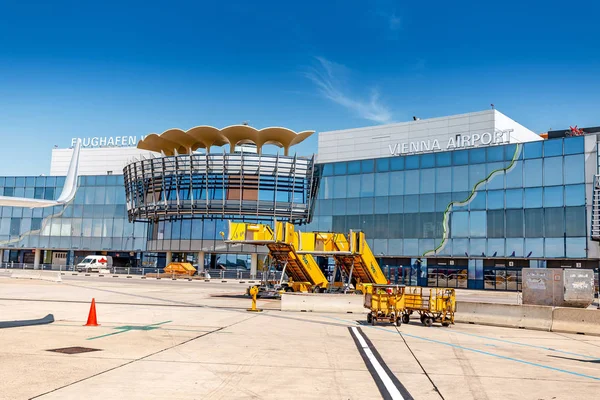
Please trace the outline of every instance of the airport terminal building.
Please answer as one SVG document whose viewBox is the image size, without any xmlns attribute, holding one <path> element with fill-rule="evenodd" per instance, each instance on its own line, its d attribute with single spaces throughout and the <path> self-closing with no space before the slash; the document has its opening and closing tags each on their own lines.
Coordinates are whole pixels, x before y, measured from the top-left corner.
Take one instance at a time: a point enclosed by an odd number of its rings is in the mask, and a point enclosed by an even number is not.
<svg viewBox="0 0 600 400">
<path fill-rule="evenodd" d="M 163 266 L 170 260 L 189 260 L 206 267 L 255 268 L 261 249 L 226 245 L 221 237 L 228 220 L 264 221 L 274 217 L 295 222 L 300 230 L 347 232 L 352 229 L 364 231 L 371 247 L 392 281 L 408 283 L 420 278 L 420 284 L 496 290 L 520 290 L 520 270 L 525 267 L 597 268 L 600 261 L 598 213 L 598 136 L 593 128 L 573 137 L 568 130 L 550 132 L 544 138 L 494 109 L 480 112 L 380 126 L 319 133 L 317 156 L 302 157 L 288 156 L 289 147 L 311 134 L 306 131 L 299 134 L 273 130 L 250 132 L 248 128 L 213 130 L 169 131 L 151 138 L 87 138 L 81 151 L 79 189 L 69 205 L 35 209 L 2 207 L 0 215 L 0 246 L 3 262 L 58 264 L 72 264 L 89 254 L 110 254 L 118 265 Z M 0 195 L 52 199 L 60 193 L 72 149 L 53 149 L 50 176 L 0 177 Z M 275 142 L 286 150 L 284 156 L 261 154 L 261 145 Z M 214 146 L 221 146 L 230 143 L 229 151 L 214 152 Z M 183 145 L 171 151 L 173 141 Z"/>
</svg>

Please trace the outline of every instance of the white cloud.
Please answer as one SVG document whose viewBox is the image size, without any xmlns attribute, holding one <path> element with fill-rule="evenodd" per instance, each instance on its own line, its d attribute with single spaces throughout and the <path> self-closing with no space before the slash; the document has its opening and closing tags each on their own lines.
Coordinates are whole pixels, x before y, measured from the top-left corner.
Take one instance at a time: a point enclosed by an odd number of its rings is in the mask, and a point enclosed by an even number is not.
<svg viewBox="0 0 600 400">
<path fill-rule="evenodd" d="M 348 69 L 344 66 L 330 61 L 322 57 L 315 57 L 318 63 L 315 67 L 310 68 L 306 75 L 317 87 L 322 96 L 352 111 L 357 115 L 362 118 L 379 123 L 388 123 L 392 122 L 392 116 L 388 107 L 381 103 L 379 97 L 379 92 L 376 88 L 372 88 L 368 98 L 362 98 L 350 96 L 348 86 L 343 80 L 348 73 Z"/>
<path fill-rule="evenodd" d="M 393 31 L 398 31 L 401 27 L 401 18 L 397 16 L 395 12 L 391 14 L 386 16 L 388 19 L 389 29 Z"/>
</svg>

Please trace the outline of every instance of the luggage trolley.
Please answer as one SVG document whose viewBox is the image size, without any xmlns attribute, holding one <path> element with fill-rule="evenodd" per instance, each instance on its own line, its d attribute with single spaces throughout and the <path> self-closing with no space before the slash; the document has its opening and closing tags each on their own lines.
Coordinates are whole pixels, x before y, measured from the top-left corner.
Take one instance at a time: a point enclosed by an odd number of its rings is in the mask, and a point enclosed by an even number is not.
<svg viewBox="0 0 600 400">
<path fill-rule="evenodd" d="M 431 326 L 435 322 L 441 323 L 441 325 L 446 327 L 454 323 L 454 316 L 456 305 L 455 290 L 450 288 L 433 288 L 429 289 L 421 287 L 407 287 L 404 291 L 403 302 L 404 308 L 402 318 L 402 323 L 409 323 L 411 314 L 416 311 L 420 316 L 421 323 L 427 326 Z"/>
<path fill-rule="evenodd" d="M 404 301 L 403 297 L 404 291 L 404 287 L 399 285 L 379 285 L 375 284 L 368 287 L 364 300 L 364 307 L 371 310 L 367 316 L 367 322 L 375 326 L 378 321 L 388 320 L 391 323 L 400 326 L 404 309 Z"/>
</svg>

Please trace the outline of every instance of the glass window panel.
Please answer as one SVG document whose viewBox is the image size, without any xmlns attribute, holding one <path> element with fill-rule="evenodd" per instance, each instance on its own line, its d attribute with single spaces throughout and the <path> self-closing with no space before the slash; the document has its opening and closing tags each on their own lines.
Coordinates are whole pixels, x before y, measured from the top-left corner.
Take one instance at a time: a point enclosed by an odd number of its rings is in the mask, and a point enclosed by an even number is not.
<svg viewBox="0 0 600 400">
<path fill-rule="evenodd" d="M 535 159 L 531 160 L 524 160 L 524 187 L 531 187 L 542 186 L 542 159 Z"/>
<path fill-rule="evenodd" d="M 372 160 L 362 160 L 361 163 L 361 167 L 362 173 L 370 173 L 374 172 L 374 161 Z"/>
<path fill-rule="evenodd" d="M 337 176 L 333 178 L 333 198 L 339 199 L 340 198 L 345 198 L 347 192 L 346 187 L 347 189 L 346 183 L 347 177 L 345 176 Z"/>
<path fill-rule="evenodd" d="M 564 156 L 564 183 L 567 184 L 584 183 L 585 179 L 585 160 L 583 154 Z"/>
<path fill-rule="evenodd" d="M 584 139 L 583 135 L 578 137 L 572 137 L 564 139 L 564 155 L 583 153 L 584 151 Z"/>
<path fill-rule="evenodd" d="M 389 194 L 390 178 L 390 174 L 386 172 L 382 173 L 375 174 L 375 196 L 388 196 Z"/>
<path fill-rule="evenodd" d="M 487 242 L 487 250 L 486 254 L 490 257 L 504 257 L 505 255 L 505 241 L 504 239 L 497 238 L 495 239 L 488 239 Z"/>
<path fill-rule="evenodd" d="M 334 175 L 345 175 L 347 172 L 347 164 L 344 162 L 333 163 Z"/>
<path fill-rule="evenodd" d="M 565 233 L 564 218 L 564 207 L 558 207 L 556 208 L 547 208 L 544 210 L 545 216 L 545 237 L 563 237 Z"/>
<path fill-rule="evenodd" d="M 555 186 L 551 187 L 544 187 L 544 197 L 543 199 L 544 207 L 561 207 L 564 205 L 564 201 L 563 186 Z"/>
<path fill-rule="evenodd" d="M 373 209 L 374 199 L 372 198 L 361 198 L 360 201 L 360 214 L 371 214 L 373 213 Z"/>
<path fill-rule="evenodd" d="M 542 188 L 526 188 L 525 191 L 525 208 L 537 208 L 542 207 Z"/>
<path fill-rule="evenodd" d="M 395 238 L 399 239 L 403 238 L 403 232 L 404 214 L 389 214 L 389 227 L 388 225 L 389 233 L 389 238 Z"/>
<path fill-rule="evenodd" d="M 486 192 L 482 190 L 477 190 L 474 194 L 468 206 L 469 206 L 471 210 L 485 210 L 486 208 L 486 200 L 487 194 Z"/>
<path fill-rule="evenodd" d="M 513 167 L 508 170 L 505 174 L 506 188 L 519 188 L 523 187 L 523 161 L 515 161 Z"/>
<path fill-rule="evenodd" d="M 470 237 L 485 237 L 487 232 L 486 223 L 486 211 L 471 211 L 470 214 Z"/>
<path fill-rule="evenodd" d="M 333 200 L 319 200 L 317 203 L 318 212 L 317 215 L 332 215 L 332 208 Z"/>
<path fill-rule="evenodd" d="M 390 167 L 390 159 L 388 158 L 378 158 L 380 159 L 376 159 L 376 171 L 379 172 L 384 172 L 389 171 Z"/>
<path fill-rule="evenodd" d="M 18 187 L 24 187 L 25 185 L 25 177 L 15 177 L 15 186 Z"/>
<path fill-rule="evenodd" d="M 405 194 L 419 194 L 419 185 L 420 181 L 419 176 L 419 170 L 412 170 L 408 171 L 405 171 Z"/>
<path fill-rule="evenodd" d="M 388 214 L 389 210 L 388 205 L 388 201 L 389 197 L 376 197 L 375 200 L 374 214 Z M 348 214 L 350 214 L 349 211 Z"/>
<path fill-rule="evenodd" d="M 524 159 L 541 158 L 542 156 L 542 151 L 543 141 L 538 141 L 534 142 L 524 143 Z"/>
<path fill-rule="evenodd" d="M 571 185 L 565 186 L 565 206 L 572 206 L 585 205 L 585 185 L 581 184 L 582 185 Z"/>
<path fill-rule="evenodd" d="M 565 229 L 566 231 L 566 235 L 571 237 L 576 236 L 585 236 L 587 231 L 586 226 L 586 214 L 585 207 L 583 206 L 581 207 L 566 207 L 566 219 L 565 217 L 566 225 Z"/>
<path fill-rule="evenodd" d="M 323 176 L 329 176 L 333 175 L 333 164 L 325 164 L 323 167 Z"/>
<path fill-rule="evenodd" d="M 469 254 L 472 256 L 485 256 L 486 246 L 486 239 L 471 239 L 470 242 L 470 249 Z"/>
<path fill-rule="evenodd" d="M 544 223 L 543 214 L 543 209 L 539 208 L 540 209 L 525 209 L 524 218 L 525 216 L 525 237 L 532 238 L 537 238 L 544 237 L 544 231 L 543 227 Z"/>
<path fill-rule="evenodd" d="M 95 237 L 102 237 L 103 220 L 98 218 L 99 219 L 93 219 L 92 222 L 92 236 Z"/>
<path fill-rule="evenodd" d="M 486 178 L 490 177 L 486 183 L 486 187 L 488 190 L 495 189 L 504 189 L 505 185 L 504 180 L 505 173 L 501 170 L 505 167 L 505 163 L 499 162 L 494 163 L 490 163 L 486 164 Z"/>
<path fill-rule="evenodd" d="M 509 189 L 511 190 L 506 190 L 506 208 L 523 208 L 523 190 L 521 189 Z"/>
<path fill-rule="evenodd" d="M 404 212 L 404 196 L 390 196 L 389 199 L 389 207 L 390 213 L 400 213 Z"/>
<path fill-rule="evenodd" d="M 333 200 L 333 215 L 338 215 L 336 216 L 342 215 L 346 215 L 346 199 L 335 199 L 337 200 Z M 366 199 L 361 199 L 364 200 Z"/>
<path fill-rule="evenodd" d="M 389 221 L 388 215 L 374 215 L 373 237 L 376 238 L 383 239 L 387 239 L 389 235 L 388 228 L 388 219 Z"/>
<path fill-rule="evenodd" d="M 409 156 L 405 156 L 405 169 L 418 169 L 419 167 L 419 156 L 417 155 L 413 155 Z"/>
<path fill-rule="evenodd" d="M 390 195 L 400 195 L 404 194 L 404 172 L 402 171 L 399 171 L 395 172 L 391 172 L 390 175 Z"/>
<path fill-rule="evenodd" d="M 469 239 L 452 239 L 452 254 L 456 256 L 464 256 L 468 254 L 469 248 Z"/>
<path fill-rule="evenodd" d="M 479 163 L 485 163 L 486 161 L 486 149 L 484 148 L 477 148 L 473 149 L 469 149 L 470 164 Z"/>
<path fill-rule="evenodd" d="M 431 153 L 427 154 L 423 154 L 420 156 L 421 160 L 421 168 L 433 168 L 435 165 L 435 154 Z"/>
<path fill-rule="evenodd" d="M 492 238 L 501 238 L 505 237 L 504 226 L 504 210 L 491 210 L 487 212 L 487 237 Z"/>
<path fill-rule="evenodd" d="M 524 243 L 522 238 L 506 238 L 506 256 L 513 257 L 523 257 L 524 255 L 523 250 L 524 252 Z"/>
<path fill-rule="evenodd" d="M 506 210 L 506 236 L 514 238 L 517 237 L 523 237 L 523 212 L 522 208 L 517 210 Z"/>
<path fill-rule="evenodd" d="M 450 193 L 438 193 L 440 194 L 436 194 L 436 197 L 435 210 L 439 212 L 444 212 L 452 201 L 452 194 Z"/>
<path fill-rule="evenodd" d="M 488 203 L 488 209 L 503 209 L 505 208 L 504 201 L 504 191 L 500 190 L 496 190 L 494 191 L 489 191 L 488 194 L 487 205 Z"/>
<path fill-rule="evenodd" d="M 526 238 L 525 241 L 525 257 L 544 257 L 543 251 L 544 251 L 543 245 L 544 239 L 540 238 Z"/>
<path fill-rule="evenodd" d="M 390 169 L 393 171 L 399 171 L 404 169 L 404 157 L 397 156 L 399 157 L 395 157 L 390 160 Z"/>
<path fill-rule="evenodd" d="M 459 192 L 472 190 L 469 186 L 469 168 L 470 167 L 466 166 L 453 167 L 452 180 L 452 192 Z"/>
<path fill-rule="evenodd" d="M 360 218 L 361 225 L 360 228 L 365 234 L 366 237 L 370 237 L 373 238 L 374 236 L 374 218 L 376 218 L 372 215 L 361 215 Z M 333 231 L 340 232 L 340 230 L 333 229 L 335 230 Z M 343 232 L 347 231 L 347 229 L 344 229 Z"/>
<path fill-rule="evenodd" d="M 404 214 L 404 238 L 421 238 L 421 228 L 420 213 L 414 213 L 410 214 L 406 213 L 408 214 Z"/>
<path fill-rule="evenodd" d="M 351 161 L 347 163 L 347 173 L 350 174 L 359 174 L 361 171 L 361 162 L 359 161 Z"/>
<path fill-rule="evenodd" d="M 469 212 L 453 212 L 450 216 L 451 235 L 453 238 L 460 237 L 469 237 Z"/>
<path fill-rule="evenodd" d="M 547 186 L 558 185 L 562 185 L 563 181 L 563 170 L 562 157 L 553 157 L 549 158 L 544 158 L 544 185 Z"/>
<path fill-rule="evenodd" d="M 409 256 L 420 256 L 419 249 L 419 243 L 418 239 L 404 239 L 403 243 L 404 248 L 405 256 L 411 257 Z"/>
<path fill-rule="evenodd" d="M 360 201 L 361 200 L 357 198 L 353 198 L 351 199 L 347 199 L 346 202 L 346 211 L 348 215 L 356 215 L 360 214 L 359 207 Z M 381 198 L 377 198 L 378 201 Z M 386 198 L 382 198 L 386 200 L 388 199 Z M 386 209 L 387 211 L 387 206 Z"/>
<path fill-rule="evenodd" d="M 432 168 L 428 168 L 430 169 L 425 169 L 420 171 L 420 193 L 435 193 L 435 188 L 436 178 L 435 176 L 436 170 Z"/>
<path fill-rule="evenodd" d="M 419 204 L 420 202 L 419 211 L 422 212 L 431 212 L 435 211 L 435 195 L 433 194 L 427 194 L 423 195 L 420 195 Z"/>
<path fill-rule="evenodd" d="M 435 243 L 434 239 L 419 239 L 419 254 L 423 254 L 435 248 Z"/>
<path fill-rule="evenodd" d="M 449 166 L 445 168 L 437 168 L 434 170 L 436 173 L 436 192 L 440 193 L 447 192 L 452 192 L 452 170 Z"/>
<path fill-rule="evenodd" d="M 499 161 L 503 161 L 504 159 L 504 146 L 490 146 L 486 148 L 487 154 L 487 161 L 490 162 Z"/>
<path fill-rule="evenodd" d="M 441 167 L 447 166 L 451 166 L 452 162 L 452 153 L 447 151 L 448 152 L 444 152 L 436 153 L 436 166 Z"/>
<path fill-rule="evenodd" d="M 571 258 L 583 258 L 587 257 L 586 252 L 586 237 L 579 237 L 577 238 L 566 238 L 566 257 Z"/>
<path fill-rule="evenodd" d="M 112 237 L 113 225 L 113 219 L 104 219 L 103 221 L 103 225 L 102 236 L 105 237 Z"/>
<path fill-rule="evenodd" d="M 113 221 L 113 237 L 122 237 L 123 235 L 124 228 L 124 224 L 129 224 L 129 222 L 121 218 L 115 218 Z M 163 237 L 159 237 L 160 240 Z M 163 233 L 164 231 L 164 226 L 163 228 Z"/>
<path fill-rule="evenodd" d="M 407 213 L 415 213 L 419 212 L 419 195 L 407 195 L 409 196 L 405 196 L 405 201 L 404 212 Z"/>
<path fill-rule="evenodd" d="M 543 143 L 544 151 L 544 157 L 561 156 L 562 156 L 563 152 L 562 153 L 563 140 L 561 139 L 553 139 L 549 140 L 546 140 L 541 143 Z"/>
<path fill-rule="evenodd" d="M 347 177 L 347 196 L 348 198 L 359 197 L 360 195 L 360 186 L 361 176 L 359 175 L 350 175 L 348 176 Z"/>
<path fill-rule="evenodd" d="M 561 258 L 565 257 L 565 240 L 562 238 L 545 238 L 545 257 Z"/>
<path fill-rule="evenodd" d="M 468 150 L 458 150 L 452 152 L 453 164 L 454 165 L 467 165 L 469 161 L 468 152 Z"/>
<path fill-rule="evenodd" d="M 76 237 L 80 237 L 82 234 L 82 220 L 78 218 L 76 218 L 71 220 L 71 236 Z"/>
<path fill-rule="evenodd" d="M 363 174 L 362 176 L 361 174 L 361 179 L 360 196 L 363 197 L 370 197 L 374 196 L 374 174 Z"/>
<path fill-rule="evenodd" d="M 25 189 L 22 187 L 16 187 L 14 190 L 14 196 L 17 197 L 24 197 L 25 195 Z"/>
</svg>

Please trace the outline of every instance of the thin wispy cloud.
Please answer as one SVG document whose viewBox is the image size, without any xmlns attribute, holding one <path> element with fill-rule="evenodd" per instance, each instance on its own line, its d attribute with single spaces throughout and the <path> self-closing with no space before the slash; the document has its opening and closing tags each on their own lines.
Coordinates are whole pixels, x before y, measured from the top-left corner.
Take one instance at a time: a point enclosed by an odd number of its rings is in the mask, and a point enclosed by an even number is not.
<svg viewBox="0 0 600 400">
<path fill-rule="evenodd" d="M 349 86 L 346 81 L 350 71 L 343 65 L 332 62 L 322 57 L 315 57 L 315 66 L 311 67 L 304 75 L 315 84 L 320 94 L 327 99 L 350 110 L 359 117 L 381 124 L 392 122 L 392 115 L 387 106 L 381 103 L 379 91 L 375 88 L 371 88 L 368 96 L 361 97 L 352 95 Z"/>
</svg>

